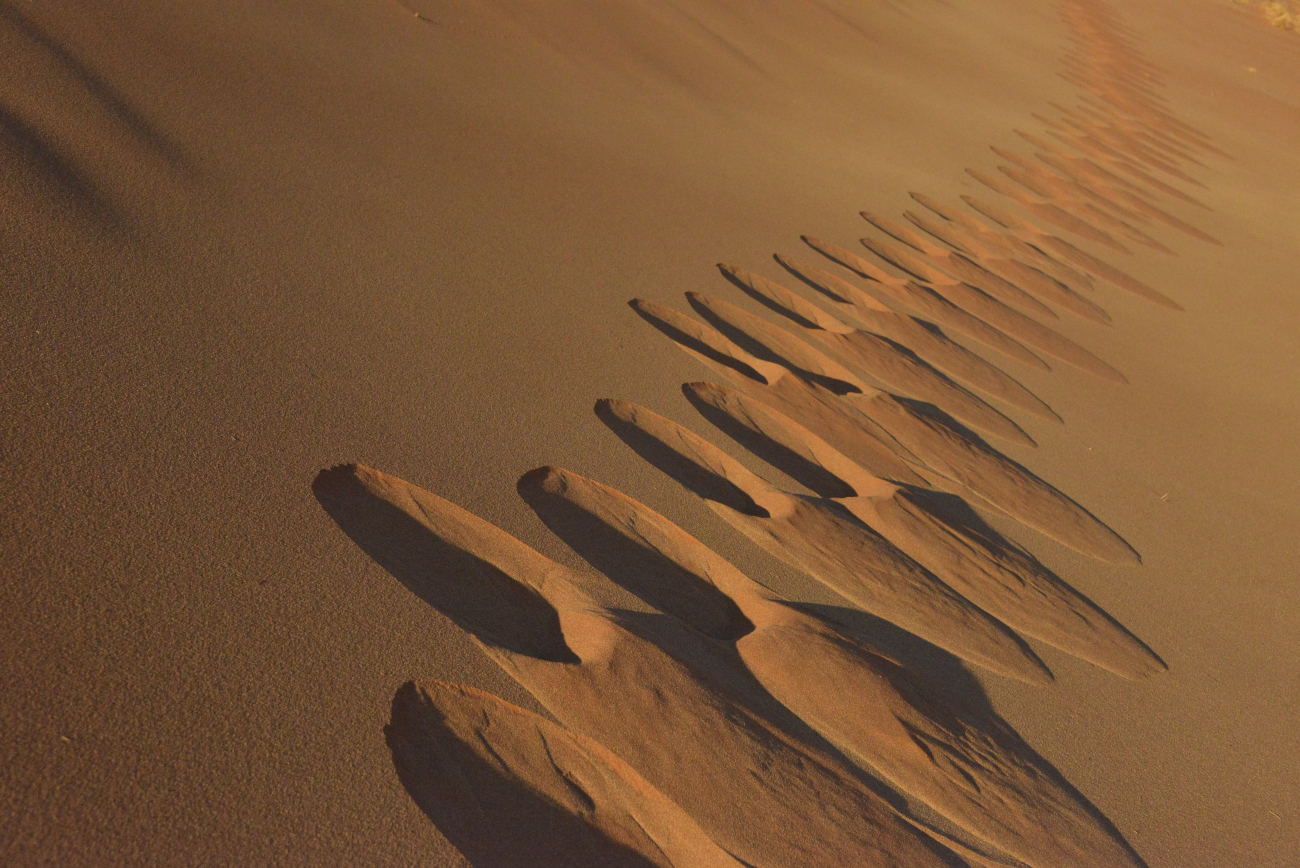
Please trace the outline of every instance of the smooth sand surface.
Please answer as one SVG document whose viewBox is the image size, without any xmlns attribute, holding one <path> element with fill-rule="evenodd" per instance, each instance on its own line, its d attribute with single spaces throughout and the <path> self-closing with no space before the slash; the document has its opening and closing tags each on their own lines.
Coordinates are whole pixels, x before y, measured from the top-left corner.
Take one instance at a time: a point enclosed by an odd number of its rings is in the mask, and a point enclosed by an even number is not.
<svg viewBox="0 0 1300 868">
<path fill-rule="evenodd" d="M 779 850 L 749 792 L 817 840 L 790 831 L 771 864 L 828 863 L 856 851 L 866 864 L 1045 864 L 1291 867 L 1300 848 L 1299 379 L 1296 192 L 1300 190 L 1300 39 L 1247 6 L 1213 0 L 889 0 L 509 3 L 414 0 L 93 4 L 0 0 L 0 466 L 5 484 L 0 861 L 6 864 L 481 865 L 518 856 L 527 834 L 484 841 L 504 820 L 472 811 L 472 798 L 502 799 L 553 845 L 639 864 L 726 864 L 700 835 L 751 864 Z M 987 426 L 1001 413 L 1038 446 L 991 435 L 983 445 L 1066 498 L 1142 563 L 1091 558 L 1012 518 L 1017 504 L 982 500 L 917 441 L 879 447 L 894 480 L 965 498 L 1038 578 L 1059 580 L 1168 665 L 1130 680 L 1019 632 L 1055 680 L 1031 685 L 961 661 L 870 615 L 744 534 L 617 437 L 591 408 L 603 396 L 643 406 L 704 438 L 782 491 L 853 500 L 873 453 L 849 454 L 851 406 L 806 371 L 754 356 L 752 388 L 722 377 L 738 357 L 698 343 L 683 353 L 650 304 L 707 322 L 683 293 L 734 305 L 789 334 L 928 419 L 906 376 L 887 383 L 719 274 L 719 261 L 780 285 L 839 321 L 894 343 L 984 403 L 951 404 Z M 961 765 L 898 745 L 980 745 L 889 698 L 893 718 L 925 722 L 902 743 L 787 674 L 800 645 L 768 638 L 749 656 L 686 641 L 672 606 L 595 573 L 618 566 L 560 541 L 519 478 L 540 465 L 564 467 L 643 502 L 779 599 L 864 636 L 1026 756 L 1058 818 L 1019 826 L 960 793 Z M 647 625 L 624 658 L 671 681 L 682 716 L 735 740 L 707 766 L 735 799 L 710 804 L 693 766 L 707 738 L 654 742 L 653 686 L 626 729 L 594 699 L 626 672 L 589 667 L 588 634 L 556 632 L 549 607 L 503 579 L 482 599 L 434 569 L 450 596 L 433 596 L 397 542 L 497 577 L 435 514 L 379 509 L 360 538 L 319 483 L 320 471 L 357 461 L 500 528 L 493 557 L 522 542 L 583 587 L 590 622 Z M 734 437 L 684 384 L 709 381 L 786 401 L 776 408 L 844 454 L 825 465 Z M 925 262 L 932 285 L 871 253 L 888 245 Z M 503 599 L 530 616 L 476 635 Z M 861 259 L 870 274 L 844 268 L 801 237 Z M 742 777 L 771 750 L 779 777 Z"/>
</svg>

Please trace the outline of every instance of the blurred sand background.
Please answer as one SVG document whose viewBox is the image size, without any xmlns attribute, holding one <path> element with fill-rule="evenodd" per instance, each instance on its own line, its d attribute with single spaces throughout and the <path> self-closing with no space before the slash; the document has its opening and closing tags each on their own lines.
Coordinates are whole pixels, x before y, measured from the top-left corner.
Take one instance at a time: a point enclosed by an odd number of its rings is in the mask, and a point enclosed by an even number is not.
<svg viewBox="0 0 1300 868">
<path fill-rule="evenodd" d="M 590 413 L 595 397 L 625 397 L 706 432 L 677 387 L 704 372 L 625 307 L 634 295 L 682 307 L 682 291 L 727 292 L 712 263 L 724 260 L 777 277 L 772 252 L 801 254 L 800 232 L 857 247 L 863 207 L 896 218 L 915 189 L 945 200 L 983 191 L 962 169 L 997 165 L 988 147 L 1022 148 L 1012 129 L 1042 130 L 1031 115 L 1075 98 L 1059 62 L 1072 37 L 1055 3 L 1007 0 L 877 0 L 758 4 L 410 2 L 36 3 L 0 0 L 0 472 L 4 476 L 2 757 L 0 855 L 7 864 L 464 864 L 399 784 L 382 732 L 395 690 L 410 678 L 440 677 L 538 708 L 460 633 L 370 561 L 321 510 L 308 487 L 320 468 L 360 460 L 449 498 L 561 562 L 586 570 L 515 495 L 514 479 L 537 464 L 558 464 L 617 486 L 669 516 L 759 580 L 806 595 L 818 590 L 762 554 L 617 441 Z M 1144 554 L 1142 568 L 1107 567 L 1025 531 L 1016 538 L 1158 650 L 1171 671 L 1133 684 L 1044 648 L 1058 683 L 1045 690 L 979 674 L 997 709 L 1111 819 L 1151 866 L 1291 866 L 1300 850 L 1299 437 L 1300 39 L 1229 5 L 1188 0 L 1112 0 L 1148 60 L 1165 70 L 1170 107 L 1236 160 L 1207 158 L 1196 193 L 1214 212 L 1178 211 L 1225 244 L 1219 249 L 1164 232 L 1177 257 L 1142 251 L 1121 264 L 1187 308 L 1175 314 L 1113 289 L 1099 290 L 1115 328 L 1064 320 L 1061 329 L 1129 376 L 1119 389 L 1066 368 L 1020 378 L 1065 418 L 1064 428 L 1019 419 L 1041 448 L 1004 450 L 1095 512 Z"/>
</svg>

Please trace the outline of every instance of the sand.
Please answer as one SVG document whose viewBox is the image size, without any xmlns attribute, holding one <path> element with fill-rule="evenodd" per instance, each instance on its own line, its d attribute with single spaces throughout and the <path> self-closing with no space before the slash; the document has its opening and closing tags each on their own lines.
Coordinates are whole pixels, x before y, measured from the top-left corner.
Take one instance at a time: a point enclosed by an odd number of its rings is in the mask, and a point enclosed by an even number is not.
<svg viewBox="0 0 1300 868">
<path fill-rule="evenodd" d="M 1300 39 L 1250 7 L 1213 0 L 886 0 L 759 4 L 400 2 L 42 4 L 0 0 L 0 416 L 4 421 L 4 733 L 0 859 L 7 864 L 488 865 L 518 857 L 526 827 L 551 829 L 536 858 L 620 864 L 1013 864 L 1290 865 L 1300 848 L 1296 536 L 1299 502 L 1295 192 L 1300 184 Z M 788 552 L 831 544 L 845 526 L 892 541 L 912 573 L 1007 630 L 1053 677 L 1035 685 L 959 659 L 836 593 Z M 625 444 L 591 410 L 598 397 L 639 405 L 706 440 L 772 490 L 838 522 L 788 522 L 765 547 Z M 444 520 L 406 523 L 380 508 L 363 546 L 314 483 L 324 469 L 358 462 L 496 528 L 493 546 L 581 589 L 573 609 L 516 581 L 477 595 L 454 583 L 478 552 Z M 685 560 L 638 587 L 625 563 L 660 563 L 590 525 L 567 546 L 555 482 L 540 466 L 611 487 L 608 515 L 671 522 L 654 551 Z M 626 681 L 585 665 L 608 638 L 678 709 L 657 721 L 653 692 L 628 691 L 626 721 L 596 700 Z M 1006 769 L 1031 769 L 1040 810 L 1000 814 L 959 780 L 1009 787 Z M 1076 517 L 1037 517 L 976 469 L 997 466 Z M 771 407 L 795 426 L 764 427 L 701 386 L 708 381 Z M 690 574 L 738 574 L 756 590 L 727 604 Z M 661 733 L 687 718 L 732 746 L 716 753 Z M 1030 617 L 1006 592 L 1017 572 L 1055 601 Z M 440 570 L 395 558 L 394 543 L 442 552 Z M 825 682 L 802 681 L 790 661 L 825 653 Z M 878 685 L 871 708 L 840 701 L 837 685 Z M 475 634 L 503 598 L 527 616 Z M 530 681 L 502 664 L 502 644 L 536 664 Z M 738 340 L 772 333 L 800 362 Z M 511 808 L 516 824 L 472 810 L 476 798 Z M 884 396 L 865 410 L 831 380 Z M 1090 625 L 1066 636 L 1070 608 Z"/>
</svg>

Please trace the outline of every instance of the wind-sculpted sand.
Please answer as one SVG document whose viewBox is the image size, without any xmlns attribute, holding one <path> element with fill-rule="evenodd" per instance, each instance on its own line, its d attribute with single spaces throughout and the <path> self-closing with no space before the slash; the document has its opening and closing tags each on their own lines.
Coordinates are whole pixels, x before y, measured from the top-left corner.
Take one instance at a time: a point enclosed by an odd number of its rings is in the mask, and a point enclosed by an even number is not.
<svg viewBox="0 0 1300 868">
<path fill-rule="evenodd" d="M 692 294 L 695 302 L 739 335 L 764 349 L 775 360 L 801 378 L 817 380 L 875 424 L 931 471 L 959 484 L 1000 511 L 1078 551 L 1101 560 L 1119 563 L 1140 563 L 1139 554 L 1114 531 L 1062 493 L 989 445 L 932 405 L 907 401 L 871 388 L 809 344 L 733 306 Z"/>
<path fill-rule="evenodd" d="M 694 382 L 683 387 L 697 408 L 711 408 L 765 441 L 757 449 L 751 440 L 747 446 L 762 456 L 777 455 L 778 467 L 816 492 L 845 505 L 850 512 L 971 601 L 1016 630 L 1121 675 L 1135 678 L 1168 668 L 1147 647 L 1091 602 L 1080 595 L 1023 549 L 1003 537 L 957 499 L 879 479 L 863 470 L 803 427 L 769 407 L 725 387 Z"/>
<path fill-rule="evenodd" d="M 897 313 L 862 289 L 833 274 L 789 257 L 775 255 L 777 262 L 790 273 L 817 291 L 843 320 L 868 332 L 880 335 L 912 351 L 920 358 L 956 380 L 1042 419 L 1062 425 L 1062 420 L 1048 405 L 1003 371 L 947 336 L 938 325 L 903 313 Z"/>
<path fill-rule="evenodd" d="M 1082 295 L 1063 280 L 1049 275 L 1039 268 L 1018 259 L 1000 256 L 991 249 L 994 245 L 980 243 L 964 236 L 948 224 L 908 210 L 905 214 L 906 218 L 923 231 L 953 248 L 975 258 L 990 270 L 1023 287 L 1028 291 L 1059 306 L 1069 312 L 1084 319 L 1101 324 L 1111 324 L 1111 317 L 1105 310 Z M 1075 279 L 1081 284 L 1090 283 L 1085 276 L 1076 273 L 1067 276 L 1066 280 Z M 1064 268 L 1055 268 L 1059 274 Z"/>
<path fill-rule="evenodd" d="M 396 478 L 362 466 L 345 466 L 322 472 L 313 485 L 319 500 L 346 533 L 411 591 L 463 628 L 504 671 L 516 680 L 570 731 L 605 747 L 676 804 L 725 852 L 750 866 L 839 866 L 866 863 L 910 868 L 956 864 L 849 771 L 756 713 L 738 690 L 726 685 L 727 653 L 703 635 L 673 619 L 606 610 L 580 589 L 585 578 L 546 558 L 499 529 L 439 497 Z"/>
<path fill-rule="evenodd" d="M 552 722 L 473 688 L 432 681 L 405 684 L 393 698 L 391 721 L 384 731 L 399 778 L 418 805 L 472 864 L 502 868 L 565 868 L 577 865 L 623 868 L 739 868 L 743 865 L 720 848 L 678 807 L 626 764 L 597 743 L 571 733 Z"/>
<path fill-rule="evenodd" d="M 1018 425 L 923 361 L 912 352 L 883 336 L 851 327 L 774 282 L 732 266 L 719 266 L 725 274 L 750 294 L 791 321 L 803 327 L 801 333 L 817 341 L 835 357 L 896 393 L 930 403 L 976 429 L 1024 445 L 1033 445 L 1033 441 Z"/>
<path fill-rule="evenodd" d="M 1128 384 L 1124 375 L 1079 345 L 1039 322 L 1011 308 L 974 286 L 957 282 L 930 283 L 936 292 L 1032 349 L 1046 354 L 1102 379 L 1118 384 Z M 923 265 L 904 251 L 892 245 L 870 238 L 862 238 L 861 243 L 883 260 L 908 273 L 917 273 L 912 269 L 923 270 Z"/>
<path fill-rule="evenodd" d="M 1094 291 L 1093 277 L 1083 272 L 1001 228 L 996 229 L 958 208 L 947 205 L 932 197 L 914 191 L 909 194 L 913 200 L 944 220 L 945 243 L 953 244 L 953 239 L 959 237 L 961 246 L 972 255 L 982 257 L 1010 257 L 1040 270 L 1077 294 Z"/>
<path fill-rule="evenodd" d="M 968 285 L 1024 313 L 1048 320 L 1060 319 L 1056 312 L 1021 287 L 984 267 L 983 261 L 978 262 L 928 241 L 924 237 L 896 222 L 863 210 L 860 215 L 875 228 L 914 250 L 918 255 L 908 254 L 907 267 L 896 266 L 929 285 L 957 286 Z"/>
<path fill-rule="evenodd" d="M 916 470 L 922 462 L 872 420 L 825 388 L 798 377 L 783 366 L 754 358 L 715 329 L 669 308 L 643 300 L 634 300 L 631 305 L 638 314 L 669 337 L 683 350 L 741 390 L 782 409 L 864 466 L 886 478 L 923 484 L 927 482 Z"/>
<path fill-rule="evenodd" d="M 1023 345 L 988 323 L 952 302 L 934 290 L 913 280 L 897 278 L 858 255 L 836 245 L 805 235 L 804 242 L 828 258 L 868 280 L 868 291 L 884 296 L 888 301 L 939 325 L 951 329 L 1028 366 L 1048 370 L 1049 366 Z"/>
<path fill-rule="evenodd" d="M 941 687 L 878 654 L 867 637 L 854 636 L 847 628 L 782 601 L 669 520 L 618 491 L 563 469 L 541 468 L 520 480 L 520 493 L 548 527 L 593 566 L 658 610 L 677 616 L 705 634 L 733 642 L 746 668 L 764 688 L 858 763 L 972 835 L 1035 868 L 1141 865 L 1120 836 L 1003 722 L 945 698 Z M 742 621 L 748 630 L 718 633 L 718 627 Z"/>
<path fill-rule="evenodd" d="M 702 499 L 724 520 L 775 557 L 811 576 L 861 608 L 969 661 L 1003 675 L 1033 683 L 1050 683 L 1053 677 L 1036 655 L 1011 631 L 957 593 L 839 505 L 822 499 L 782 492 L 750 472 L 707 441 L 667 419 L 629 402 L 602 399 L 595 410 L 607 426 L 641 455 Z"/>
<path fill-rule="evenodd" d="M 1182 307 L 1165 295 L 1101 259 L 997 206 L 974 197 L 963 195 L 962 199 L 971 207 L 1017 235 L 1027 242 L 1045 247 L 1047 252 L 1055 255 L 1097 278 L 1129 291 L 1147 300 L 1167 308 L 1182 311 Z"/>
<path fill-rule="evenodd" d="M 1132 251 L 1105 231 L 1095 226 L 1074 210 L 1061 207 L 1060 203 L 1032 196 L 1009 183 L 980 170 L 968 168 L 965 173 L 991 190 L 1007 197 L 1037 218 L 1094 243 L 1100 244 L 1116 252 L 1131 255 Z"/>
</svg>

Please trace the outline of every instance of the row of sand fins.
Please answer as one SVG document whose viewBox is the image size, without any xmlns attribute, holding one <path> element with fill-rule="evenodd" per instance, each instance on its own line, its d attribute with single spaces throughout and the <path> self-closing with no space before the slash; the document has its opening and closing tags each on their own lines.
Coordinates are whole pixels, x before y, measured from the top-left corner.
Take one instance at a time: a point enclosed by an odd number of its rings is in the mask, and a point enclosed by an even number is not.
<svg viewBox="0 0 1300 868">
<path fill-rule="evenodd" d="M 971 863 L 1040 866 L 1142 864 L 1112 826 L 984 703 L 944 688 L 882 636 L 897 627 L 969 663 L 1031 683 L 1049 683 L 1053 676 L 1016 630 L 1130 678 L 1165 668 L 1143 643 L 981 518 L 956 492 L 1103 560 L 1136 562 L 1132 548 L 1074 502 L 988 445 L 958 418 L 1015 442 L 1031 442 L 1015 424 L 901 344 L 903 340 L 966 381 L 1046 419 L 1056 414 L 1008 376 L 927 324 L 814 267 L 783 257 L 786 266 L 843 298 L 855 317 L 836 318 L 781 286 L 733 267 L 722 270 L 731 281 L 805 325 L 806 335 L 914 398 L 875 389 L 828 353 L 732 305 L 695 295 L 696 310 L 773 361 L 759 359 L 711 325 L 646 301 L 632 302 L 640 314 L 730 384 L 687 383 L 684 394 L 707 419 L 813 494 L 784 492 L 687 428 L 627 401 L 602 400 L 596 413 L 621 439 L 767 552 L 830 588 L 853 606 L 817 607 L 782 600 L 665 518 L 615 490 L 567 471 L 546 467 L 523 476 L 518 489 L 544 522 L 604 576 L 646 602 L 656 615 L 604 608 L 590 582 L 441 498 L 369 468 L 350 466 L 324 472 L 315 487 L 322 504 L 359 545 L 414 592 L 464 628 L 568 730 L 483 693 L 434 682 L 402 689 L 388 734 L 403 782 L 473 864 L 827 865 L 867 864 L 888 854 L 906 864 L 944 864 L 954 851 Z"/>
<path fill-rule="evenodd" d="M 1027 683 L 1049 683 L 1052 674 L 1016 631 L 1131 679 L 1166 668 L 1150 648 L 983 519 L 971 505 L 1038 530 L 1078 551 L 1109 562 L 1140 562 L 1131 546 L 1078 504 L 989 445 L 978 433 L 1032 446 L 1026 433 L 972 390 L 1054 423 L 1060 417 L 1016 380 L 944 334 L 946 328 L 1020 363 L 1047 369 L 1041 354 L 1120 384 L 1122 374 L 1040 322 L 1057 316 L 1043 300 L 1098 323 L 1110 318 L 1083 294 L 1097 278 L 1170 308 L 1175 303 L 1106 262 L 984 201 L 966 199 L 998 229 L 920 195 L 914 197 L 943 221 L 907 215 L 947 249 L 873 215 L 863 215 L 914 252 L 867 240 L 872 252 L 910 276 L 897 278 L 848 250 L 808 237 L 808 245 L 867 281 L 871 290 L 789 256 L 779 264 L 819 294 L 820 306 L 764 277 L 724 265 L 726 279 L 791 322 L 799 336 L 726 302 L 690 294 L 704 322 L 641 299 L 631 303 L 639 314 L 729 384 L 688 383 L 682 389 L 695 408 L 721 430 L 813 494 L 782 491 L 708 441 L 665 417 L 623 400 L 598 401 L 596 414 L 620 438 L 769 554 L 833 590 L 849 607 L 789 602 L 749 577 L 671 521 L 616 490 L 563 469 L 541 468 L 522 476 L 517 489 L 543 522 L 600 573 L 575 573 L 452 503 L 359 464 L 324 471 L 314 485 L 319 500 L 350 537 L 406 586 L 460 626 L 561 725 L 472 688 L 434 682 L 407 685 L 397 693 L 387 734 L 399 775 L 418 804 L 474 865 L 995 865 L 1055 868 L 1144 864 L 1111 823 L 994 712 L 977 689 L 955 690 L 963 661 Z M 1104 234 L 1067 209 L 1015 194 L 1032 214 L 1101 243 Z M 611 606 L 603 581 L 639 597 L 650 611 Z"/>
</svg>

